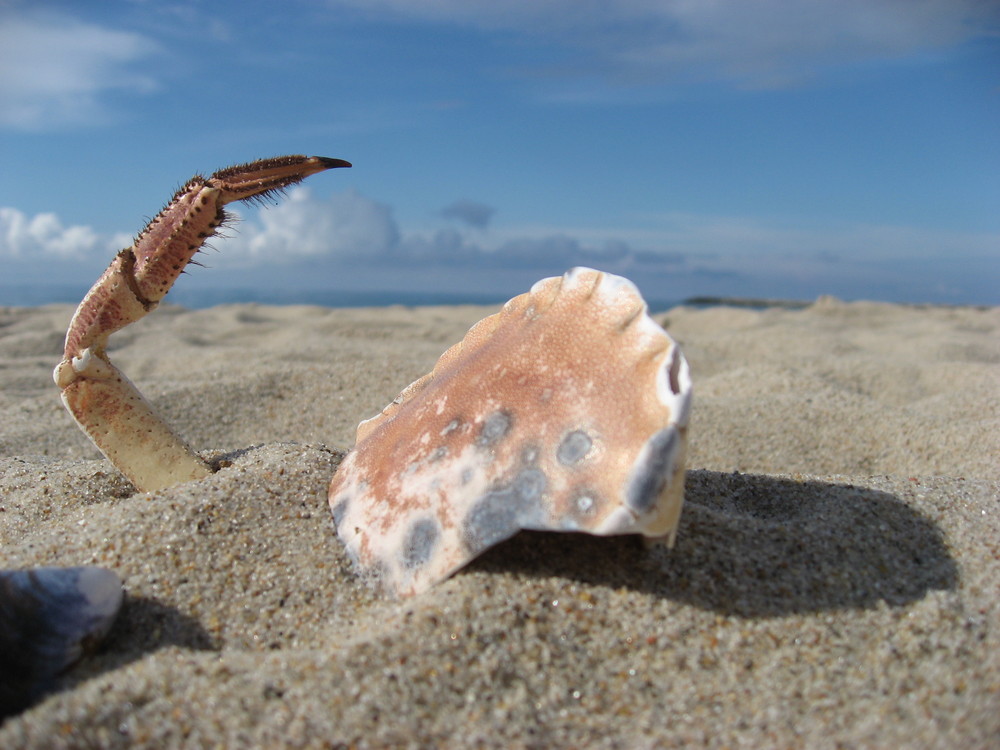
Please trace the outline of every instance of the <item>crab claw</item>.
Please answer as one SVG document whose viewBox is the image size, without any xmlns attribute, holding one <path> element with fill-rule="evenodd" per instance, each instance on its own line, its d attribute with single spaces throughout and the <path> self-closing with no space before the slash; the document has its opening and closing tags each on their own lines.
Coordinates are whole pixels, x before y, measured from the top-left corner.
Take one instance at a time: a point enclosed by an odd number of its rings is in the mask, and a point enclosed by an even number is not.
<svg viewBox="0 0 1000 750">
<path fill-rule="evenodd" d="M 131 247 L 121 251 L 80 303 L 67 331 L 63 359 L 54 370 L 54 380 L 62 390 L 62 400 L 76 421 L 107 458 L 144 492 L 209 475 L 210 467 L 158 417 L 133 384 L 111 363 L 105 352 L 108 336 L 153 311 L 206 240 L 226 221 L 225 205 L 234 201 L 263 199 L 325 169 L 352 166 L 347 161 L 322 157 L 288 156 L 257 161 L 220 170 L 208 178 L 194 176 L 144 229 Z"/>
</svg>

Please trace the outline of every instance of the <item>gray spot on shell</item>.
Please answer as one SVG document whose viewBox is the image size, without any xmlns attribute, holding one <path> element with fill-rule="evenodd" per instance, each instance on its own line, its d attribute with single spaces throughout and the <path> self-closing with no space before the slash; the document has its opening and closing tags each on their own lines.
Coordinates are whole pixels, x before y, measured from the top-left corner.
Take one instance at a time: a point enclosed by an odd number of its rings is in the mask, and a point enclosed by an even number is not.
<svg viewBox="0 0 1000 750">
<path fill-rule="evenodd" d="M 332 509 L 332 513 L 335 526 L 339 531 L 339 529 L 348 509 L 349 497 L 346 493 L 341 495 L 340 495 Z"/>
<path fill-rule="evenodd" d="M 563 439 L 557 449 L 556 455 L 560 463 L 569 466 L 577 464 L 584 459 L 594 443 L 586 432 L 579 430 L 575 430 L 567 434 Z"/>
<path fill-rule="evenodd" d="M 476 443 L 481 446 L 490 446 L 495 444 L 501 440 L 510 430 L 512 420 L 510 415 L 503 411 L 497 411 L 490 415 L 485 421 L 481 430 L 480 434 L 476 439 Z"/>
<path fill-rule="evenodd" d="M 473 555 L 510 537 L 523 528 L 539 528 L 542 520 L 541 500 L 547 485 L 547 480 L 543 472 L 533 467 L 522 470 L 507 486 L 499 487 L 487 493 L 475 502 L 463 523 L 464 541 L 467 548 Z"/>
<path fill-rule="evenodd" d="M 516 477 L 513 484 L 513 488 L 518 498 L 524 501 L 536 502 L 540 500 L 547 483 L 546 478 L 543 472 L 535 468 L 531 468 L 523 471 Z"/>
<path fill-rule="evenodd" d="M 626 492 L 626 503 L 639 514 L 647 513 L 653 508 L 672 474 L 679 444 L 679 433 L 675 427 L 671 426 L 659 431 L 648 441 L 635 467 Z"/>
<path fill-rule="evenodd" d="M 440 536 L 440 530 L 437 522 L 430 518 L 424 518 L 414 523 L 408 531 L 402 552 L 402 563 L 405 568 L 412 569 L 423 565 L 429 560 Z"/>
<path fill-rule="evenodd" d="M 461 420 L 454 418 L 441 430 L 440 435 L 445 436 L 450 433 L 458 429 L 461 425 Z"/>
<path fill-rule="evenodd" d="M 441 446 L 436 448 L 429 457 L 429 462 L 433 463 L 438 461 L 444 458 L 448 455 L 449 451 L 447 446 Z"/>
</svg>

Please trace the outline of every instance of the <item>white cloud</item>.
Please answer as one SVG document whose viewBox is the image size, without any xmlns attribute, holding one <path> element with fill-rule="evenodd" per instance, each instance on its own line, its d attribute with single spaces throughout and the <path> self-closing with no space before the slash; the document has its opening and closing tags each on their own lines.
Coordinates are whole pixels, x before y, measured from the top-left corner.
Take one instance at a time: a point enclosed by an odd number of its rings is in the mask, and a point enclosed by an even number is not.
<svg viewBox="0 0 1000 750">
<path fill-rule="evenodd" d="M 277 205 L 264 208 L 251 220 L 241 221 L 234 225 L 234 230 L 226 233 L 231 236 L 220 256 L 219 265 L 232 264 L 240 265 L 266 263 L 281 263 L 305 257 L 342 256 L 351 259 L 362 259 L 386 254 L 398 243 L 399 233 L 388 206 L 352 191 L 335 194 L 326 199 L 315 199 L 308 187 L 294 187 Z"/>
<path fill-rule="evenodd" d="M 330 258 L 346 264 L 443 264 L 452 266 L 525 268 L 605 262 L 622 266 L 652 263 L 674 266 L 697 262 L 705 269 L 759 271 L 761 258 L 796 258 L 816 269 L 833 258 L 847 260 L 907 258 L 917 261 L 955 255 L 988 259 L 995 256 L 1000 240 L 995 233 L 953 232 L 892 225 L 853 225 L 841 227 L 810 227 L 739 216 L 700 215 L 674 212 L 636 217 L 645 226 L 598 229 L 575 226 L 529 225 L 485 228 L 449 226 L 422 232 L 401 232 L 388 206 L 352 190 L 317 199 L 308 187 L 294 187 L 278 205 L 265 207 L 234 224 L 226 233 L 228 240 L 214 242 L 219 251 L 211 265 L 276 266 L 306 258 Z"/>
<path fill-rule="evenodd" d="M 502 269 L 549 269 L 556 273 L 576 264 L 600 264 L 621 268 L 638 263 L 676 264 L 683 259 L 679 252 L 653 252 L 635 247 L 608 232 L 580 238 L 573 228 L 559 229 L 540 227 L 517 231 L 494 231 L 468 221 L 467 213 L 479 218 L 481 211 L 470 211 L 463 201 L 462 217 L 472 226 L 444 227 L 432 231 L 401 233 L 389 206 L 351 190 L 318 199 L 308 187 L 296 186 L 278 204 L 243 213 L 229 209 L 237 218 L 221 233 L 225 236 L 210 243 L 216 250 L 205 262 L 217 268 L 276 268 L 307 260 L 354 267 L 386 265 L 415 268 L 428 266 Z"/>
<path fill-rule="evenodd" d="M 720 79 L 748 87 L 776 87 L 798 82 L 825 67 L 904 56 L 1000 31 L 1000 11 L 995 3 L 972 0 L 641 0 L 605 2 L 598 0 L 512 0 L 501 3 L 490 0 L 330 0 L 335 5 L 360 7 L 369 17 L 381 15 L 507 31 L 557 41 L 578 55 L 547 71 L 552 75 L 582 75 L 622 84 L 650 84 Z"/>
<path fill-rule="evenodd" d="M 134 71 L 133 66 L 156 49 L 155 43 L 139 34 L 106 28 L 59 15 L 46 13 L 24 15 L 0 10 L 0 126 L 23 130 L 52 130 L 72 125 L 102 123 L 110 117 L 101 95 L 117 90 L 145 93 L 155 90 L 157 84 L 150 78 Z"/>
<path fill-rule="evenodd" d="M 15 208 L 0 206 L 0 258 L 30 260 L 47 263 L 54 259 L 85 259 L 97 252 L 103 252 L 109 249 L 110 244 L 120 238 L 102 238 L 88 226 L 79 225 L 64 227 L 55 213 L 41 213 L 31 217 Z"/>
</svg>

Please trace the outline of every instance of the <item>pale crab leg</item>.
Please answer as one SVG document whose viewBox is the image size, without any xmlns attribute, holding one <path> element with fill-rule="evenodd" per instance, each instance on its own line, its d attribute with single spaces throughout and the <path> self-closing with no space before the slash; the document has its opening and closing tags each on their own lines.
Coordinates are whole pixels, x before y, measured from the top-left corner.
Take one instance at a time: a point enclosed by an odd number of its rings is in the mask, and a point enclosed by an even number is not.
<svg viewBox="0 0 1000 750">
<path fill-rule="evenodd" d="M 207 476 L 212 470 L 187 444 L 160 419 L 132 383 L 110 362 L 104 350 L 111 334 L 148 314 L 161 301 L 193 256 L 227 219 L 223 206 L 236 200 L 261 199 L 326 169 L 352 166 L 346 161 L 322 157 L 288 156 L 257 161 L 220 170 L 208 178 L 194 176 L 138 236 L 132 247 L 121 251 L 79 304 L 67 332 L 63 357 L 53 374 L 67 409 L 103 454 L 143 492 Z"/>
</svg>

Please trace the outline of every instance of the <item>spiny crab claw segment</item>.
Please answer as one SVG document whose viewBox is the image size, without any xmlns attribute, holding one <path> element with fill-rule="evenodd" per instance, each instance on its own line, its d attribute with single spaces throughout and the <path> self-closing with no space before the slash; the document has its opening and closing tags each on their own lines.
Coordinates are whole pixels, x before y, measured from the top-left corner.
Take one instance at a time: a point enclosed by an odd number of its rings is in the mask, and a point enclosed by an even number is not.
<svg viewBox="0 0 1000 750">
<path fill-rule="evenodd" d="M 96 346 L 101 353 L 109 335 L 144 316 L 162 300 L 186 266 L 208 238 L 213 236 L 226 219 L 223 206 L 234 201 L 263 198 L 292 185 L 311 175 L 330 168 L 351 166 L 349 162 L 322 157 L 288 156 L 268 159 L 220 170 L 207 179 L 196 175 L 183 187 L 137 237 L 132 247 L 121 251 L 83 299 L 68 329 L 64 357 L 78 356 L 85 348 Z"/>
<path fill-rule="evenodd" d="M 242 200 L 261 200 L 325 169 L 352 166 L 349 162 L 324 157 L 288 156 L 256 161 L 220 170 L 208 178 L 194 176 L 143 230 L 130 248 L 121 251 L 85 296 L 71 320 L 66 338 L 63 359 L 53 372 L 56 383 L 62 389 L 64 405 L 100 450 L 143 492 L 208 475 L 211 469 L 158 417 L 133 384 L 108 360 L 105 349 L 109 335 L 140 319 L 156 307 L 203 244 L 226 221 L 225 204 Z"/>
<path fill-rule="evenodd" d="M 288 156 L 256 161 L 250 164 L 239 165 L 218 171 L 207 181 L 210 186 L 221 190 L 223 204 L 239 200 L 254 199 L 262 200 L 275 191 L 279 191 L 299 182 L 309 176 L 328 169 L 342 167 L 352 167 L 351 163 L 340 159 L 321 157 Z"/>
</svg>

